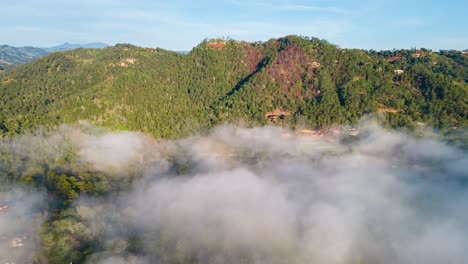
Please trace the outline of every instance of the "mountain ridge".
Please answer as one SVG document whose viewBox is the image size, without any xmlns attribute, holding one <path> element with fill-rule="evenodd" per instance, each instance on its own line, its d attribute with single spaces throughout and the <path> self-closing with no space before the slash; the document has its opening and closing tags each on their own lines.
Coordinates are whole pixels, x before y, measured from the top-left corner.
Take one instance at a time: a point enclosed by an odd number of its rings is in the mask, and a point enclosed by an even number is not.
<svg viewBox="0 0 468 264">
<path fill-rule="evenodd" d="M 71 44 L 67 42 L 60 45 L 55 46 L 51 47 L 37 47 L 29 46 L 19 47 L 15 47 L 7 45 L 0 45 L 0 70 L 10 68 L 20 64 L 26 63 L 47 55 L 48 54 L 54 52 L 70 50 L 80 48 L 104 48 L 108 46 L 106 43 L 96 42 L 84 44 Z"/>
<path fill-rule="evenodd" d="M 65 42 L 65 43 L 59 45 L 46 48 L 44 48 L 45 50 L 49 52 L 62 51 L 75 49 L 80 48 L 98 48 L 96 49 L 105 48 L 109 46 L 109 45 L 105 43 L 99 42 L 95 42 L 84 44 L 77 44 Z"/>
<path fill-rule="evenodd" d="M 48 52 L 43 49 L 29 46 L 21 47 L 14 47 L 6 45 L 0 45 L 0 69 L 5 68 L 12 67 L 19 64 L 25 63 L 31 61 L 48 54 Z"/>
<path fill-rule="evenodd" d="M 82 49 L 52 54 L 4 73 L 0 85 L 3 104 L 0 124 L 5 135 L 15 134 L 42 125 L 48 126 L 85 120 L 118 129 L 138 130 L 152 134 L 157 137 L 177 137 L 190 134 L 197 130 L 211 127 L 222 123 L 243 120 L 254 125 L 275 124 L 293 127 L 304 126 L 316 128 L 337 124 L 355 124 L 365 113 L 386 112 L 386 123 L 391 126 L 411 126 L 418 122 L 445 129 L 467 125 L 467 55 L 456 51 L 434 52 L 427 50 L 370 51 L 340 48 L 324 40 L 294 36 L 288 36 L 264 42 L 248 42 L 218 39 L 205 40 L 186 54 L 161 49 L 143 48 L 127 44 L 119 44 L 102 50 Z M 288 114 L 267 117 L 278 110 Z M 391 61 L 392 56 L 400 59 Z"/>
</svg>

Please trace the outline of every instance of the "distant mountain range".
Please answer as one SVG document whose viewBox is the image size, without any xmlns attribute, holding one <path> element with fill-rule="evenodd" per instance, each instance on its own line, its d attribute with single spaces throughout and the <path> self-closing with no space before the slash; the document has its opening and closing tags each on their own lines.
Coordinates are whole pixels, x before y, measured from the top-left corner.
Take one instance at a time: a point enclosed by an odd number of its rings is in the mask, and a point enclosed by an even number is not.
<svg viewBox="0 0 468 264">
<path fill-rule="evenodd" d="M 52 52 L 71 50 L 79 48 L 104 48 L 108 46 L 107 44 L 103 43 L 96 42 L 96 43 L 81 44 L 77 44 L 65 43 L 57 46 L 41 48 L 37 47 L 16 47 L 5 45 L 0 45 L 0 70 L 8 68 L 31 61 L 46 55 Z"/>
<path fill-rule="evenodd" d="M 80 45 L 82 44 L 76 44 L 66 43 L 48 48 L 44 48 L 46 51 L 51 52 L 60 51 L 71 50 L 79 48 L 98 48 L 96 49 L 108 47 L 108 45 L 104 43 L 98 42 L 94 42 L 96 43 L 91 43 Z"/>
<path fill-rule="evenodd" d="M 5 68 L 11 67 L 16 65 L 31 61 L 38 58 L 50 53 L 44 49 L 40 48 L 30 47 L 13 47 L 6 45 L 2 45 L 0 48 L 0 69 Z"/>
</svg>

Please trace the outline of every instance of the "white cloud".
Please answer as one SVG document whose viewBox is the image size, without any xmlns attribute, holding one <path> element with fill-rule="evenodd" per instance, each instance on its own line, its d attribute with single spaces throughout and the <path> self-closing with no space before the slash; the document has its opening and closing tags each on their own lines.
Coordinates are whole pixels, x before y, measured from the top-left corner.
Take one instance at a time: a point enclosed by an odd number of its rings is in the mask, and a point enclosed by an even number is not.
<svg viewBox="0 0 468 264">
<path fill-rule="evenodd" d="M 360 136 L 351 141 L 282 137 L 285 132 L 293 132 L 277 127 L 237 128 L 233 127 L 218 127 L 207 135 L 175 140 L 154 140 L 140 133 L 128 132 L 111 132 L 85 124 L 81 127 L 61 126 L 50 135 L 46 133 L 18 136 L 9 141 L 0 142 L 0 150 L 13 150 L 13 156 L 32 164 L 46 164 L 73 150 L 80 154 L 76 164 L 68 164 L 72 168 L 80 165 L 97 165 L 99 170 L 113 169 L 114 165 L 136 166 L 138 174 L 123 174 L 134 177 L 129 189 L 121 189 L 105 197 L 84 197 L 75 204 L 79 215 L 92 227 L 103 247 L 96 247 L 100 252 L 88 259 L 90 263 L 151 263 L 175 257 L 206 263 L 238 263 L 240 259 L 254 264 L 305 263 L 322 263 L 329 264 L 362 262 L 367 263 L 463 263 L 468 257 L 465 247 L 468 242 L 468 214 L 465 209 L 468 198 L 466 152 L 432 138 L 416 137 L 400 132 L 387 130 L 373 123 L 359 124 Z M 30 194 L 4 196 L 0 195 L 0 201 L 17 200 L 17 215 L 29 216 L 29 212 L 37 210 L 38 195 L 24 200 Z M 18 223 L 17 217 L 0 218 L 0 235 L 5 232 L 17 233 L 32 225 Z M 139 255 L 134 257 L 127 243 L 136 233 L 141 240 Z M 13 162 L 6 169 L 16 171 L 25 169 L 22 163 Z M 176 168 L 182 164 L 186 168 L 183 172 Z"/>
</svg>

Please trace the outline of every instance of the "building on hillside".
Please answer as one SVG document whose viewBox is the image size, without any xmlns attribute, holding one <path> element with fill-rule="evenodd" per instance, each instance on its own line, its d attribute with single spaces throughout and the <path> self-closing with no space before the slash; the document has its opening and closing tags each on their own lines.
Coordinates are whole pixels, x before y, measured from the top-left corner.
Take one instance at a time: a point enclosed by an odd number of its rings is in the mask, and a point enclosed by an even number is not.
<svg viewBox="0 0 468 264">
<path fill-rule="evenodd" d="M 393 62 L 401 59 L 403 57 L 401 56 L 394 56 L 387 58 L 386 61 L 389 62 Z"/>
<path fill-rule="evenodd" d="M 359 130 L 355 128 L 350 128 L 348 131 L 349 135 L 352 136 L 358 136 L 359 134 Z"/>
</svg>

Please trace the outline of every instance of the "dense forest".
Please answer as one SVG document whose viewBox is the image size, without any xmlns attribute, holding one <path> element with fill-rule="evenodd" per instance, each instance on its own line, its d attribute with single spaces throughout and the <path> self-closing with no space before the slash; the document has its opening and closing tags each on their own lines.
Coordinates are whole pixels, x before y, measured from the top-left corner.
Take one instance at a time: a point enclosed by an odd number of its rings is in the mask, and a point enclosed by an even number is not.
<svg viewBox="0 0 468 264">
<path fill-rule="evenodd" d="M 205 40 L 187 54 L 158 49 L 143 48 L 122 44 L 100 50 L 84 49 L 55 53 L 0 74 L 0 131 L 6 136 L 24 132 L 42 125 L 51 126 L 85 120 L 116 129 L 144 131 L 158 138 L 179 137 L 220 124 L 242 120 L 253 125 L 273 123 L 286 126 L 318 128 L 334 124 L 354 124 L 366 113 L 384 112 L 389 126 L 398 127 L 426 124 L 444 130 L 467 126 L 468 54 L 456 51 L 435 52 L 423 49 L 386 51 L 370 51 L 340 48 L 323 40 L 293 36 L 263 42 L 251 43 L 219 39 Z"/>
<path fill-rule="evenodd" d="M 460 147 L 441 141 L 433 134 L 431 139 L 409 132 L 424 127 L 434 127 L 445 136 L 460 133 L 457 140 L 466 141 L 468 86 L 468 54 L 457 51 L 432 51 L 424 49 L 383 51 L 342 49 L 324 40 L 294 36 L 253 43 L 224 39 L 206 39 L 187 54 L 122 44 L 102 49 L 81 49 L 54 53 L 0 73 L 0 262 L 33 263 L 166 263 L 174 264 L 269 263 L 426 263 L 429 249 L 416 247 L 420 245 L 439 245 L 441 253 L 432 260 L 439 264 L 452 258 L 454 264 L 466 259 L 466 217 L 459 212 L 468 197 L 466 171 L 466 142 Z M 318 129 L 340 124 L 348 128 L 359 127 L 359 134 L 330 137 L 318 140 L 300 137 L 293 132 L 303 128 Z M 383 126 L 362 122 L 362 116 L 377 113 Z M 444 235 L 454 239 L 450 251 L 442 246 Z M 390 128 L 404 127 L 406 132 L 390 132 Z M 448 229 L 443 216 L 452 220 Z M 240 123 L 247 128 L 230 127 Z"/>
</svg>

